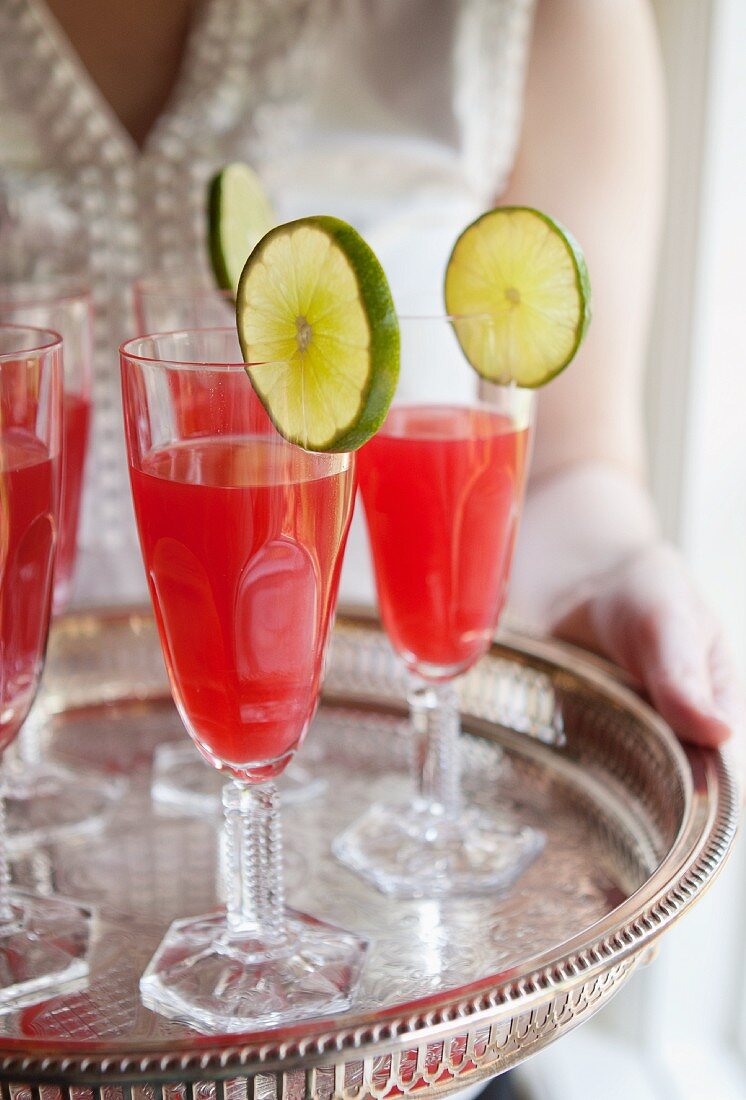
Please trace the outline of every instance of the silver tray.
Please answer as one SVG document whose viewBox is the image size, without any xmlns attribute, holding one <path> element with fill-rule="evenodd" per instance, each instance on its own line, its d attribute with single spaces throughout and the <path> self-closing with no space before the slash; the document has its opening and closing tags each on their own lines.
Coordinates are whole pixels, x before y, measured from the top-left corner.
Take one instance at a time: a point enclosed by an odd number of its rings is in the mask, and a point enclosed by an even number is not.
<svg viewBox="0 0 746 1100">
<path fill-rule="evenodd" d="M 20 858 L 14 868 L 17 882 L 91 901 L 97 910 L 91 982 L 85 989 L 0 1019 L 0 1095 L 6 1100 L 128 1100 L 135 1094 L 143 1100 L 349 1100 L 414 1093 L 421 1098 L 455 1091 L 515 1064 L 592 1016 L 654 951 L 657 940 L 708 886 L 728 855 L 737 824 L 738 796 L 726 761 L 718 752 L 682 749 L 663 722 L 611 674 L 565 648 L 510 637 L 498 643 L 462 685 L 464 779 L 471 796 L 508 807 L 547 833 L 543 855 L 507 896 L 443 901 L 393 901 L 376 893 L 331 859 L 329 841 L 373 798 L 405 788 L 407 745 L 402 673 L 377 624 L 346 615 L 338 619 L 322 707 L 301 756 L 327 780 L 325 795 L 284 809 L 289 903 L 367 935 L 373 946 L 353 1011 L 284 1030 L 227 1037 L 203 1036 L 144 1010 L 138 999 L 138 978 L 171 918 L 207 911 L 216 904 L 217 821 L 159 813 L 148 796 L 154 746 L 186 736 L 170 701 L 155 630 L 148 613 L 67 616 L 53 630 L 42 701 L 49 711 L 50 751 L 67 762 L 128 777 L 128 793 L 101 829 Z"/>
</svg>

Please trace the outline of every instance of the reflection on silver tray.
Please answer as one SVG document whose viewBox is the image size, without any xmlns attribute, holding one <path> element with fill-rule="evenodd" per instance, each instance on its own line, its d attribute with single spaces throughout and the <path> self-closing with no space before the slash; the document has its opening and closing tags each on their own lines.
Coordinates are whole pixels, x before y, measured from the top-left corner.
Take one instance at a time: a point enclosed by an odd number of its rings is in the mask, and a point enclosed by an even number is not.
<svg viewBox="0 0 746 1100">
<path fill-rule="evenodd" d="M 376 625 L 345 617 L 338 622 L 323 706 L 310 733 L 314 769 L 328 780 L 322 797 L 283 809 L 289 904 L 365 935 L 373 945 L 356 1003 L 349 1015 L 312 1021 L 283 1032 L 224 1039 L 203 1036 L 146 1011 L 138 1002 L 137 979 L 172 918 L 204 912 L 216 903 L 217 820 L 159 814 L 149 799 L 150 765 L 157 744 L 186 737 L 170 700 L 152 620 L 143 613 L 70 617 L 55 628 L 45 682 L 53 750 L 59 758 L 129 777 L 128 793 L 100 833 L 66 841 L 16 862 L 17 881 L 94 903 L 99 914 L 89 988 L 0 1019 L 0 1075 L 16 1098 L 22 1082 L 105 1088 L 107 1100 L 126 1099 L 121 1082 L 150 1097 L 156 1085 L 170 1096 L 313 1098 L 384 1096 L 393 1088 L 422 1095 L 448 1092 L 508 1067 L 590 1016 L 626 980 L 657 937 L 710 881 L 729 850 L 737 818 L 736 792 L 719 754 L 683 750 L 651 711 L 608 676 L 556 647 L 515 641 L 498 645 L 464 683 L 464 779 L 470 797 L 508 809 L 547 832 L 546 850 L 511 892 L 501 897 L 442 901 L 393 901 L 378 894 L 332 860 L 329 841 L 373 799 L 405 792 L 407 742 L 401 670 Z M 43 1100 L 56 1100 L 60 1088 L 46 1087 Z"/>
</svg>

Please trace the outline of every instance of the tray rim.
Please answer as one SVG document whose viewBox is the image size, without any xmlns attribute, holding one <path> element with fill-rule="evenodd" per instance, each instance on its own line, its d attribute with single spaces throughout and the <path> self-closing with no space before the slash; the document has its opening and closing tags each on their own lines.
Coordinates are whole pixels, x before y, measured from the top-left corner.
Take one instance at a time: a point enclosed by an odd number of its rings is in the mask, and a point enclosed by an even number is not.
<svg viewBox="0 0 746 1100">
<path fill-rule="evenodd" d="M 330 1061 L 357 1060 L 455 1036 L 467 1029 L 487 1026 L 518 1012 L 522 1013 L 614 969 L 629 969 L 712 883 L 726 860 L 738 827 L 740 796 L 725 752 L 680 746 L 670 729 L 630 687 L 625 675 L 565 644 L 502 631 L 490 652 L 568 673 L 616 701 L 655 729 L 689 771 L 697 791 L 696 807 L 690 798 L 680 833 L 661 864 L 641 887 L 611 912 L 569 940 L 528 961 L 530 970 L 513 968 L 426 999 L 383 1008 L 374 1022 L 368 1013 L 339 1027 L 335 1017 L 320 1018 L 281 1032 L 205 1037 L 175 1040 L 168 1051 L 161 1040 L 109 1051 L 102 1042 L 55 1044 L 43 1039 L 0 1039 L 0 1080 L 70 1082 L 83 1084 L 193 1080 L 206 1073 L 218 1081 L 248 1072 L 286 1071 L 328 1065 Z M 135 608 L 73 612 L 61 619 L 59 629 L 92 617 L 111 623 L 143 617 L 152 622 L 150 609 Z M 355 609 L 341 609 L 338 621 L 379 632 L 375 615 Z M 331 702 L 354 697 L 354 693 L 327 692 Z"/>
</svg>

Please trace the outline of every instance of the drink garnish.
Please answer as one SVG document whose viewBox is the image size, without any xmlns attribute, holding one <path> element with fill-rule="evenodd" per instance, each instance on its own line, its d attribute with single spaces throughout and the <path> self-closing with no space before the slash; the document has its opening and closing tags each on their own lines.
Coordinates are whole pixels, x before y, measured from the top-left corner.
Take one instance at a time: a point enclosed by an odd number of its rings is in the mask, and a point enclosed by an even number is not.
<svg viewBox="0 0 746 1100">
<path fill-rule="evenodd" d="M 331 216 L 315 216 L 293 221 L 270 230 L 255 247 L 245 264 L 238 285 L 236 311 L 239 338 L 251 383 L 278 431 L 289 441 L 312 451 L 353 451 L 363 444 L 380 428 L 391 402 L 399 374 L 399 329 L 390 288 L 376 255 L 352 226 Z"/>
<path fill-rule="evenodd" d="M 487 212 L 464 230 L 452 250 L 445 276 L 445 303 L 466 359 L 483 378 L 493 382 L 531 388 L 541 387 L 562 371 L 576 355 L 590 322 L 590 284 L 586 263 L 580 246 L 566 229 L 548 215 L 529 207 L 505 206 Z M 485 324 L 474 323 L 482 315 Z"/>
<path fill-rule="evenodd" d="M 246 259 L 262 236 L 278 222 L 259 178 L 247 164 L 236 162 L 226 166 L 214 176 L 210 183 L 208 202 L 208 231 L 211 262 L 218 285 L 223 289 L 235 292 Z"/>
</svg>

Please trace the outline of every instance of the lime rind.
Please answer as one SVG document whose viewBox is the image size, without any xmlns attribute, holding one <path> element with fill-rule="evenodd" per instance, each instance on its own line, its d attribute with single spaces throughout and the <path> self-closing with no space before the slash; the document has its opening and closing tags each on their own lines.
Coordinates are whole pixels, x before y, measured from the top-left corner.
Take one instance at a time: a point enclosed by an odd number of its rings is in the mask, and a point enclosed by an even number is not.
<svg viewBox="0 0 746 1100">
<path fill-rule="evenodd" d="M 277 223 L 277 219 L 257 174 L 245 163 L 235 162 L 218 171 L 210 182 L 208 196 L 208 235 L 209 251 L 214 274 L 220 288 L 235 293 L 245 261 L 264 234 Z"/>
<path fill-rule="evenodd" d="M 272 229 L 260 241 L 245 264 L 238 286 L 236 312 L 239 338 L 251 383 L 277 430 L 290 441 L 309 450 L 345 452 L 358 449 L 375 433 L 385 418 L 397 385 L 399 369 L 399 330 L 392 297 L 383 269 L 369 246 L 350 225 L 332 216 L 303 218 Z"/>
<path fill-rule="evenodd" d="M 550 216 L 529 206 L 504 206 L 487 212 L 465 229 L 455 244 L 447 266 L 444 290 L 447 311 L 453 316 L 453 325 L 466 358 L 483 379 L 502 384 L 514 383 L 527 388 L 539 388 L 561 373 L 573 359 L 586 334 L 591 317 L 590 279 L 582 250 L 572 234 Z"/>
</svg>

